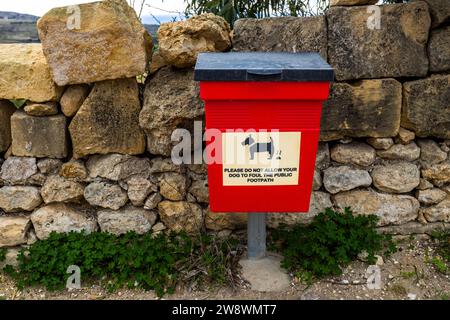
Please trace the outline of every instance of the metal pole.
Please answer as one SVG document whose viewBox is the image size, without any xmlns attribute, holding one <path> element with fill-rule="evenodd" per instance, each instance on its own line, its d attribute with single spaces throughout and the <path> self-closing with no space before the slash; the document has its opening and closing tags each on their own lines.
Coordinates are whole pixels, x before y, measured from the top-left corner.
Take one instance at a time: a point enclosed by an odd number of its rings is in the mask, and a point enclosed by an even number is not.
<svg viewBox="0 0 450 320">
<path fill-rule="evenodd" d="M 248 259 L 260 259 L 266 256 L 266 213 L 248 213 L 248 245 Z"/>
</svg>

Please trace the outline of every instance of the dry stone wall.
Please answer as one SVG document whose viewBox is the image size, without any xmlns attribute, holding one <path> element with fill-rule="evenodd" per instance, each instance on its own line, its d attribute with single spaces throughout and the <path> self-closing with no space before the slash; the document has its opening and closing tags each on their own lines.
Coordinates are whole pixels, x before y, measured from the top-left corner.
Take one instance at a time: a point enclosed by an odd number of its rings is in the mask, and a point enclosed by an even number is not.
<svg viewBox="0 0 450 320">
<path fill-rule="evenodd" d="M 81 6 L 81 31 L 69 30 L 64 22 L 67 15 L 65 8 L 51 10 L 38 23 L 42 44 L 24 45 L 0 45 L 0 231 L 0 247 L 14 248 L 47 238 L 51 232 L 84 231 L 88 232 L 105 231 L 120 235 L 129 231 L 158 233 L 173 230 L 194 233 L 204 229 L 224 235 L 246 226 L 246 213 L 210 213 L 206 165 L 175 165 L 170 158 L 173 143 L 170 136 L 176 127 L 193 131 L 194 121 L 204 119 L 204 108 L 199 96 L 198 84 L 193 81 L 193 68 L 198 52 L 206 51 L 279 51 L 317 51 L 336 69 L 336 81 L 331 85 L 330 98 L 323 108 L 321 140 L 317 155 L 310 209 L 308 213 L 269 214 L 268 226 L 275 228 L 282 224 L 306 223 L 327 207 L 342 209 L 350 205 L 356 214 L 374 214 L 380 217 L 380 231 L 397 234 L 426 233 L 436 228 L 450 226 L 450 12 L 447 0 L 427 0 L 381 7 L 381 29 L 367 29 L 368 7 L 374 0 L 335 0 L 325 16 L 301 18 L 244 19 L 237 21 L 232 32 L 224 19 L 209 14 L 187 20 L 163 25 L 158 33 L 160 49 L 152 54 L 150 38 L 124 0 L 107 0 Z M 11 103 L 13 99 L 25 99 L 25 105 L 18 109 Z M 140 76 L 148 69 L 149 74 L 145 83 L 139 83 Z"/>
</svg>

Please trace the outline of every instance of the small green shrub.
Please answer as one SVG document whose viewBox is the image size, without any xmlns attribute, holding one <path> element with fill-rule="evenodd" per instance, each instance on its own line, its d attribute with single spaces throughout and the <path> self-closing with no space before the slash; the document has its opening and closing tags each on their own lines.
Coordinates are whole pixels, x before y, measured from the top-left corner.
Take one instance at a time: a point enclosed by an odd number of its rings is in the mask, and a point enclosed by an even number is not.
<svg viewBox="0 0 450 320">
<path fill-rule="evenodd" d="M 132 288 L 136 287 L 155 291 L 159 297 L 167 293 L 172 293 L 177 283 L 188 280 L 211 284 L 233 281 L 229 271 L 236 265 L 237 257 L 230 254 L 235 243 L 229 241 L 216 239 L 210 236 L 204 235 L 192 238 L 183 233 L 153 236 L 149 234 L 139 235 L 131 232 L 122 236 L 116 236 L 106 233 L 93 233 L 89 234 L 72 232 L 67 234 L 52 233 L 48 239 L 36 242 L 27 249 L 22 249 L 18 256 L 19 264 L 17 271 L 8 265 L 3 270 L 14 279 L 19 289 L 40 284 L 50 290 L 59 290 L 65 287 L 67 279 L 70 275 L 65 272 L 70 265 L 75 265 L 81 268 L 81 280 L 90 282 L 97 281 L 110 290 L 125 286 Z"/>
<path fill-rule="evenodd" d="M 439 272 L 445 274 L 449 273 L 450 269 L 450 230 L 437 230 L 432 233 L 431 236 L 435 246 L 435 250 L 438 256 L 434 257 L 429 261 L 433 264 Z"/>
<path fill-rule="evenodd" d="M 10 100 L 11 104 L 12 102 L 14 106 L 18 109 L 22 108 L 25 104 L 27 100 L 23 99 L 19 99 L 15 100 Z"/>
<path fill-rule="evenodd" d="M 336 212 L 331 209 L 317 215 L 310 225 L 298 225 L 291 229 L 284 227 L 274 231 L 271 236 L 272 247 L 283 254 L 282 266 L 298 275 L 302 280 L 310 281 L 313 276 L 322 277 L 342 274 L 342 268 L 357 258 L 358 254 L 364 251 L 368 252 L 368 262 L 372 264 L 376 261 L 375 254 L 385 250 L 384 254 L 388 255 L 396 250 L 390 236 L 378 234 L 376 230 L 377 217 L 373 215 L 367 216 L 360 215 L 354 216 L 348 207 L 343 213 Z"/>
<path fill-rule="evenodd" d="M 2 262 L 6 260 L 6 256 L 7 250 L 4 248 L 0 248 L 0 262 Z"/>
</svg>

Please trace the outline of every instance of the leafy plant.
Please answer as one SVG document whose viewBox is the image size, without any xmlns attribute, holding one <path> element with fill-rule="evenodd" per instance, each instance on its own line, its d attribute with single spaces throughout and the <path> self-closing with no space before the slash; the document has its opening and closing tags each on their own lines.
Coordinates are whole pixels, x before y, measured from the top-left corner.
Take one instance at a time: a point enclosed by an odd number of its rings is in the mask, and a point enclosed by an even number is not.
<svg viewBox="0 0 450 320">
<path fill-rule="evenodd" d="M 7 250 L 4 248 L 0 248 L 0 262 L 2 262 L 6 260 L 6 256 Z"/>
<path fill-rule="evenodd" d="M 450 230 L 437 230 L 432 233 L 431 236 L 434 243 L 436 252 L 438 256 L 432 258 L 429 262 L 434 265 L 439 272 L 446 274 L 450 271 Z"/>
<path fill-rule="evenodd" d="M 229 270 L 235 267 L 236 257 L 230 256 L 231 248 L 234 244 L 225 240 L 214 239 L 210 236 L 203 235 L 193 239 L 184 233 L 154 236 L 150 234 L 138 235 L 132 232 L 121 236 L 116 236 L 106 233 L 93 233 L 89 234 L 72 232 L 67 234 L 52 233 L 48 239 L 36 242 L 27 249 L 22 249 L 18 256 L 19 264 L 17 271 L 10 266 L 5 267 L 4 271 L 14 279 L 19 289 L 30 286 L 41 285 L 50 290 L 59 290 L 65 287 L 67 279 L 70 275 L 66 273 L 69 266 L 74 265 L 80 267 L 82 281 L 98 281 L 111 291 L 124 286 L 131 288 L 137 287 L 149 290 L 154 290 L 158 296 L 173 292 L 176 285 L 185 280 L 194 280 L 206 284 L 223 283 L 233 280 Z"/>
<path fill-rule="evenodd" d="M 10 100 L 11 104 L 12 102 L 14 106 L 18 109 L 22 108 L 25 104 L 27 100 L 23 99 L 19 99 L 15 100 Z"/>
<path fill-rule="evenodd" d="M 329 208 L 317 215 L 310 225 L 298 225 L 290 230 L 284 227 L 273 232 L 271 236 L 274 248 L 283 254 L 282 266 L 291 271 L 302 279 L 310 279 L 314 276 L 319 278 L 332 275 L 340 275 L 343 267 L 356 259 L 359 253 L 366 251 L 368 255 L 368 262 L 372 264 L 376 262 L 375 254 L 384 250 L 385 255 L 395 252 L 396 248 L 389 235 L 377 234 L 376 227 L 378 217 L 373 215 L 367 216 L 359 215 L 355 217 L 349 207 L 345 209 L 343 213 L 336 212 Z"/>
</svg>

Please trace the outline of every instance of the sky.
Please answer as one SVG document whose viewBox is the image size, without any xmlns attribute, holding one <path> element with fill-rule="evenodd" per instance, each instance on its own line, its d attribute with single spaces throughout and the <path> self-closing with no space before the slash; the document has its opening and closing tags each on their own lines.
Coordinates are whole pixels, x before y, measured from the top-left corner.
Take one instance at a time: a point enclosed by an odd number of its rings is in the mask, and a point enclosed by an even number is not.
<svg viewBox="0 0 450 320">
<path fill-rule="evenodd" d="M 35 15 L 40 17 L 52 8 L 57 7 L 92 2 L 96 0 L 0 0 L 0 11 L 10 11 Z M 176 12 L 184 12 L 184 0 L 147 0 L 147 4 L 151 6 L 146 6 L 143 11 L 142 17 L 143 23 L 154 23 L 171 21 L 175 17 L 180 17 Z M 158 17 L 156 22 L 152 16 Z M 136 3 L 140 3 L 141 0 L 136 0 Z"/>
</svg>

